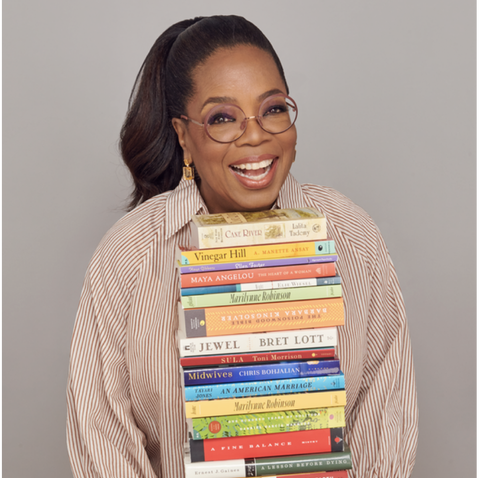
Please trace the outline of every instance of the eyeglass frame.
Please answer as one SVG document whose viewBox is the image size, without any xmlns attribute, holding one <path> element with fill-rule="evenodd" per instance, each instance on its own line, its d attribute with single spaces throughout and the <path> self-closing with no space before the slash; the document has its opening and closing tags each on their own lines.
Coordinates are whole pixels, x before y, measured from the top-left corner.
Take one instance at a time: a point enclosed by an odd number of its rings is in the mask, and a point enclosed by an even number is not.
<svg viewBox="0 0 480 478">
<path fill-rule="evenodd" d="M 262 130 L 270 134 L 280 134 L 285 132 L 289 130 L 295 123 L 298 117 L 298 107 L 294 99 L 289 96 L 282 93 L 279 93 L 268 96 L 260 105 L 259 109 L 260 111 L 262 105 L 270 98 L 280 96 L 292 101 L 293 102 L 295 114 L 295 118 L 291 123 L 285 130 L 278 132 L 272 132 L 267 130 L 262 126 L 261 119 L 261 115 L 255 115 L 247 117 L 242 109 L 238 105 L 227 103 L 221 103 L 221 105 L 228 106 L 232 106 L 239 109 L 245 116 L 241 123 L 245 122 L 245 127 L 241 133 L 238 137 L 232 140 L 228 141 L 220 141 L 216 139 L 211 136 L 208 130 L 208 125 L 205 123 L 201 123 L 188 117 L 185 115 L 180 115 L 180 118 L 187 121 L 190 121 L 195 124 L 203 127 L 208 137 L 214 141 L 222 144 L 226 144 L 234 142 L 241 138 L 247 129 L 248 120 L 252 119 L 256 119 L 258 123 Z M 216 105 L 209 110 L 205 116 L 205 119 L 209 117 L 211 111 L 219 105 Z"/>
</svg>

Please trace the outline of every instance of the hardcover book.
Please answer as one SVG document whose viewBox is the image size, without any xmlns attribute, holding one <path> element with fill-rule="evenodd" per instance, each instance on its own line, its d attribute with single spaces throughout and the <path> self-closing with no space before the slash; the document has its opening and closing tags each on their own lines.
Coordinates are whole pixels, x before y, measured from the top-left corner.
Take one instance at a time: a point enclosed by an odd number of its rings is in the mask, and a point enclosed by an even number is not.
<svg viewBox="0 0 480 478">
<path fill-rule="evenodd" d="M 348 478 L 348 470 L 339 470 L 337 471 L 319 472 L 291 474 L 285 475 L 286 474 L 278 475 L 268 475 L 268 478 Z"/>
<path fill-rule="evenodd" d="M 185 478 L 197 478 L 206 476 L 218 478 L 241 478 L 285 474 L 306 473 L 311 472 L 344 470 L 352 468 L 351 451 L 346 443 L 343 452 L 337 452 L 308 455 L 293 455 L 276 457 L 213 461 L 211 462 L 191 462 L 189 450 L 186 450 L 185 459 Z"/>
<path fill-rule="evenodd" d="M 324 299 L 315 299 L 299 301 L 277 302 L 246 305 L 242 305 L 189 309 L 183 309 L 180 302 L 178 307 L 179 317 L 179 330 L 185 333 L 186 337 L 199 337 L 218 336 L 238 334 L 246 334 L 254 332 L 264 332 L 325 327 L 331 327 L 344 325 L 344 316 L 343 297 Z"/>
<path fill-rule="evenodd" d="M 310 264 L 314 264 L 334 262 L 338 260 L 338 254 L 327 254 L 325 255 L 321 255 L 306 257 L 302 257 L 278 259 L 260 260 L 256 261 L 238 262 L 223 263 L 199 265 L 188 265 L 182 266 L 177 260 L 176 265 L 180 274 L 184 274 L 208 272 L 235 270 L 247 270 L 257 268 L 267 268 L 283 266 L 290 266 Z"/>
<path fill-rule="evenodd" d="M 190 440 L 190 450 L 191 462 L 199 462 L 236 459 L 243 458 L 252 458 L 280 456 L 287 454 L 306 454 L 336 452 L 344 451 L 343 428 L 331 428 L 329 429 L 322 429 L 249 436 L 199 440 Z"/>
<path fill-rule="evenodd" d="M 183 265 L 193 265 L 234 262 L 256 260 L 286 258 L 311 256 L 329 254 L 335 253 L 334 240 L 325 240 L 323 241 L 299 242 L 280 244 L 268 244 L 260 246 L 241 246 L 224 248 L 208 249 L 199 249 L 177 245 L 175 259 Z"/>
<path fill-rule="evenodd" d="M 191 295 L 181 297 L 181 302 L 184 309 L 191 308 L 200 308 L 230 306 L 249 304 L 260 304 L 274 302 L 296 301 L 314 299 L 321 299 L 338 297 L 342 296 L 342 285 L 318 286 L 314 286 L 264 290 L 213 294 Z"/>
<path fill-rule="evenodd" d="M 257 352 L 270 352 L 288 350 L 304 349 L 322 347 L 330 348 L 336 346 L 338 342 L 338 331 L 336 327 L 326 327 L 322 328 L 303 330 L 295 330 L 276 332 L 271 332 L 236 335 L 229 335 L 218 337 L 207 337 L 187 338 L 185 333 L 179 330 L 177 334 L 179 345 L 180 357 L 187 357 L 211 355 L 222 355 L 228 353 Z"/>
<path fill-rule="evenodd" d="M 338 285 L 342 283 L 339 275 L 331 277 L 313 278 L 279 281 L 275 281 L 229 285 L 223 285 L 202 287 L 184 288 L 181 289 L 181 295 L 183 296 L 228 293 L 236 292 L 259 291 L 263 290 L 299 288 L 303 287 L 326 286 Z"/>
<path fill-rule="evenodd" d="M 192 386 L 188 386 L 184 388 L 185 401 L 190 401 L 209 400 L 229 398 L 241 398 L 245 397 L 308 392 L 330 390 L 345 389 L 345 383 L 344 376 L 341 372 L 335 375 L 330 375 L 315 377 L 310 377 L 291 379 L 280 379 L 276 380 L 229 383 Z"/>
<path fill-rule="evenodd" d="M 180 288 L 192 288 L 213 286 L 230 285 L 253 283 L 268 283 L 273 281 L 277 282 L 282 281 L 335 276 L 336 272 L 335 262 L 328 262 L 319 264 L 309 264 L 290 266 L 248 269 L 248 270 L 217 272 L 207 272 L 191 274 L 180 274 Z"/>
<path fill-rule="evenodd" d="M 329 428 L 345 427 L 345 417 L 344 406 L 339 407 L 332 407 L 264 413 L 187 419 L 188 430 L 189 434 L 194 440 L 223 438 L 237 436 L 246 436 L 273 433 Z"/>
<path fill-rule="evenodd" d="M 314 408 L 318 407 L 320 408 L 346 405 L 346 394 L 344 390 L 336 390 L 334 391 L 327 391 L 307 393 L 301 393 L 286 395 L 278 395 L 262 397 L 242 398 L 236 399 L 210 400 L 190 402 L 185 402 L 186 417 L 190 418 L 257 413 Z"/>
<path fill-rule="evenodd" d="M 254 363 L 264 363 L 294 360 L 308 360 L 324 358 L 332 358 L 335 354 L 335 350 L 332 346 L 331 348 L 323 348 L 300 350 L 288 350 L 280 352 L 275 352 L 238 354 L 234 354 L 211 356 L 185 357 L 180 359 L 180 364 L 183 368 L 213 365 L 245 364 Z"/>
<path fill-rule="evenodd" d="M 183 377 L 185 386 L 226 383 L 257 381 L 277 379 L 288 379 L 336 374 L 340 373 L 340 363 L 338 357 L 331 359 L 308 361 L 299 361 L 249 365 L 239 365 L 189 369 L 183 371 Z"/>
<path fill-rule="evenodd" d="M 219 247 L 228 247 L 260 244 L 285 243 L 303 241 L 317 241 L 327 239 L 326 230 L 326 218 L 322 213 L 312 208 L 300 208 L 298 209 L 277 209 L 255 212 L 240 212 L 192 216 L 192 243 L 194 247 L 201 249 Z"/>
</svg>

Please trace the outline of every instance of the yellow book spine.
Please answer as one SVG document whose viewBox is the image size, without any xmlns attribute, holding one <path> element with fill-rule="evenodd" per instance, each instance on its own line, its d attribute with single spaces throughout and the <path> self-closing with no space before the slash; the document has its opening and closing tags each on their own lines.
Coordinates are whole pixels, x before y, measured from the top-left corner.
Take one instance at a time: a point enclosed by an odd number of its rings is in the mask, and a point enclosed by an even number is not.
<svg viewBox="0 0 480 478">
<path fill-rule="evenodd" d="M 187 418 L 194 418 L 214 416 L 220 416 L 259 413 L 278 411 L 295 410 L 313 408 L 322 408 L 346 405 L 346 393 L 343 389 L 342 391 L 332 391 L 305 393 L 236 399 L 211 400 L 190 402 L 185 402 L 185 410 Z"/>
<path fill-rule="evenodd" d="M 258 260 L 262 260 L 313 256 L 321 254 L 331 254 L 335 253 L 334 240 L 326 240 L 324 241 L 272 244 L 260 246 L 234 247 L 210 249 L 185 250 L 179 249 L 177 252 L 177 259 L 183 265 L 192 265 L 225 263 Z"/>
</svg>

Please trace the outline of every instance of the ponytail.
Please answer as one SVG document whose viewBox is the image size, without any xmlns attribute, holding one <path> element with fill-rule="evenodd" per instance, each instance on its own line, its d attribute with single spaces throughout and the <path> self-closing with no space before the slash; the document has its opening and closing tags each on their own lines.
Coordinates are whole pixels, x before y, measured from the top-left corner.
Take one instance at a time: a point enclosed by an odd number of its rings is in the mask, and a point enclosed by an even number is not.
<svg viewBox="0 0 480 478">
<path fill-rule="evenodd" d="M 194 86 L 191 76 L 194 68 L 220 48 L 228 48 L 240 44 L 247 44 L 255 46 L 271 54 L 286 85 L 282 66 L 270 42 L 256 26 L 241 17 L 235 16 L 196 17 L 196 18 L 179 22 L 171 26 L 158 38 L 148 54 L 138 74 L 130 97 L 127 114 L 120 135 L 120 149 L 123 159 L 133 177 L 134 187 L 129 205 L 129 210 L 156 195 L 175 188 L 180 181 L 182 174 L 183 153 L 171 120 L 185 113 L 188 100 L 193 94 Z"/>
</svg>

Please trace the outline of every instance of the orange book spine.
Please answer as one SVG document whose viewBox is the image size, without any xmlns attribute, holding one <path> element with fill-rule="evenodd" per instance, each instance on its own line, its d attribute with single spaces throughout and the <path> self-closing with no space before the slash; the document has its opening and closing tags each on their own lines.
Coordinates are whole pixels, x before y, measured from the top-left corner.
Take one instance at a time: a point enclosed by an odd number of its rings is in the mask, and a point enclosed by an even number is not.
<svg viewBox="0 0 480 478">
<path fill-rule="evenodd" d="M 184 309 L 179 302 L 179 329 L 188 337 L 205 337 L 252 333 L 340 326 L 344 325 L 344 312 L 343 297 L 327 299 L 317 299 L 297 301 L 266 303 L 238 306 L 214 307 L 199 309 Z"/>
<path fill-rule="evenodd" d="M 272 281 L 289 280 L 320 277 L 330 277 L 336 275 L 335 262 L 329 262 L 325 263 L 309 264 L 302 265 L 252 269 L 186 274 L 180 274 L 181 288 L 199 287 L 219 285 L 227 285 L 243 283 L 250 283 Z"/>
</svg>

